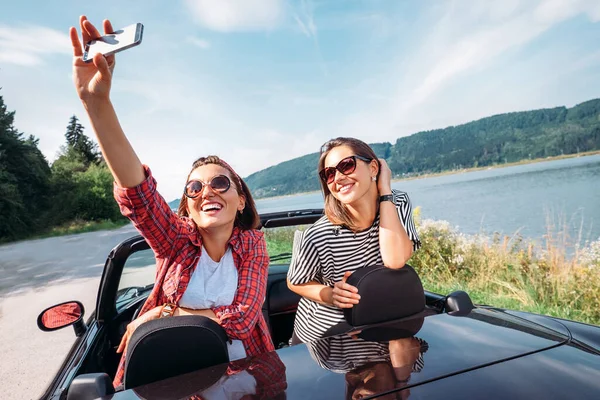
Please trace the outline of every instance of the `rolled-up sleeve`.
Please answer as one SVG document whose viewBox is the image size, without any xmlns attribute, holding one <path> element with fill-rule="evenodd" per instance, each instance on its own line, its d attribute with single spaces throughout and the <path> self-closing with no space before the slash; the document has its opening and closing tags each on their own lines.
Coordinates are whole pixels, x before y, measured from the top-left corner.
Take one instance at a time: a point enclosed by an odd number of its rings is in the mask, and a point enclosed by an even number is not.
<svg viewBox="0 0 600 400">
<path fill-rule="evenodd" d="M 173 249 L 175 242 L 186 228 L 186 223 L 173 212 L 167 203 L 157 190 L 157 184 L 148 166 L 143 165 L 146 177 L 144 181 L 137 186 L 130 188 L 121 187 L 114 183 L 114 196 L 119 206 L 122 215 L 130 219 L 135 227 L 146 240 L 157 256 L 164 257 Z"/>
<path fill-rule="evenodd" d="M 287 278 L 291 284 L 296 285 L 304 284 L 313 281 L 317 280 L 320 270 L 320 260 L 318 251 L 309 235 L 309 230 L 302 232 L 297 231 L 294 238 L 293 251 L 292 258 L 288 272 Z"/>
<path fill-rule="evenodd" d="M 265 298 L 268 275 L 269 261 L 264 235 L 260 232 L 255 232 L 250 235 L 249 242 L 244 244 L 245 251 L 238 267 L 238 287 L 231 305 L 219 306 L 212 308 L 220 323 L 226 332 L 230 339 L 244 340 L 250 337 L 260 315 L 262 304 Z"/>
<path fill-rule="evenodd" d="M 393 198 L 402 224 L 409 238 L 413 243 L 413 251 L 415 251 L 421 247 L 421 242 L 418 235 L 414 221 L 412 207 L 410 199 L 407 193 L 401 191 L 393 190 Z"/>
</svg>

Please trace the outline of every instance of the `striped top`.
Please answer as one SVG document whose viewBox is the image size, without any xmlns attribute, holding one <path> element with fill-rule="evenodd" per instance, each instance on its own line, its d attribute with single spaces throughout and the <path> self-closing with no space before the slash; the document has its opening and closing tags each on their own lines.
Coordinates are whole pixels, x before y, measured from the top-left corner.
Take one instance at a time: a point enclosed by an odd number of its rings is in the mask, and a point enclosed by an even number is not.
<svg viewBox="0 0 600 400">
<path fill-rule="evenodd" d="M 325 215 L 309 228 L 295 237 L 293 255 L 288 274 L 288 279 L 292 284 L 296 285 L 314 281 L 330 287 L 342 279 L 346 271 L 354 271 L 362 267 L 379 264 L 383 264 L 379 244 L 379 215 L 378 213 L 371 227 L 363 231 L 355 233 L 346 227 L 332 224 Z M 343 310 L 333 306 L 321 304 L 306 298 L 302 298 L 299 303 L 295 322 L 294 331 L 297 337 L 304 342 L 308 342 L 321 338 L 328 329 L 344 319 Z M 413 244 L 414 251 L 421 246 L 412 216 L 412 209 L 409 197 L 405 192 L 392 190 L 393 197 L 401 222 Z"/>
<path fill-rule="evenodd" d="M 375 342 L 369 341 L 359 338 L 353 338 L 347 335 L 339 335 L 307 343 L 307 347 L 311 356 L 317 363 L 321 367 L 336 373 L 346 373 L 362 366 L 368 363 L 379 362 L 391 362 L 389 343 L 385 342 Z M 415 345 L 420 347 L 418 356 L 414 361 L 412 368 L 412 372 L 420 372 L 424 366 L 424 361 L 423 354 L 428 350 L 429 346 L 425 340 L 412 336 L 415 341 Z"/>
</svg>

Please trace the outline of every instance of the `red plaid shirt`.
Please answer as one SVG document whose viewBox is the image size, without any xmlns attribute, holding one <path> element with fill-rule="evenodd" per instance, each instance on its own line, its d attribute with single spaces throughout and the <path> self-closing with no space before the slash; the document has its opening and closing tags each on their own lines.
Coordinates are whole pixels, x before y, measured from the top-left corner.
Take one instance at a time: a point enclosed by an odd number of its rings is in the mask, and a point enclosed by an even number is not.
<svg viewBox="0 0 600 400">
<path fill-rule="evenodd" d="M 256 381 L 255 394 L 244 394 L 238 391 L 235 395 L 240 395 L 239 400 L 285 399 L 285 391 L 287 388 L 285 364 L 281 360 L 276 352 L 274 351 L 243 359 L 230 362 L 226 374 L 230 376 L 245 371 L 249 373 Z M 204 400 L 206 396 L 202 393 L 207 389 L 203 389 L 200 393 L 190 396 L 187 400 Z"/>
<path fill-rule="evenodd" d="M 144 166 L 147 178 L 135 188 L 120 188 L 115 183 L 114 194 L 123 215 L 129 218 L 154 251 L 157 263 L 155 285 L 141 311 L 140 315 L 157 306 L 167 303 L 178 304 L 187 287 L 192 274 L 200 258 L 202 246 L 202 238 L 195 224 L 191 219 L 177 216 L 158 192 L 156 188 L 156 181 L 152 176 L 149 168 Z M 273 351 L 274 347 L 261 308 L 266 294 L 269 260 L 263 233 L 257 230 L 241 230 L 235 227 L 228 243 L 232 250 L 233 259 L 238 271 L 238 286 L 232 304 L 212 308 L 229 338 L 241 340 L 248 356 L 252 356 L 265 352 Z M 125 354 L 123 354 L 114 381 L 115 388 L 122 383 L 124 372 Z"/>
</svg>

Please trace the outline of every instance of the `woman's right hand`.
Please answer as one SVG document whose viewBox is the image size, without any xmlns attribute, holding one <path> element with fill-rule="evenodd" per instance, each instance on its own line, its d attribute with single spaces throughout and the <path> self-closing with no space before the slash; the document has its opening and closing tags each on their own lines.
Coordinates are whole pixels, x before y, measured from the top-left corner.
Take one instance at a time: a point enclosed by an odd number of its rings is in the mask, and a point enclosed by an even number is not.
<svg viewBox="0 0 600 400">
<path fill-rule="evenodd" d="M 70 36 L 72 44 L 74 57 L 73 64 L 73 76 L 75 87 L 80 98 L 84 103 L 91 100 L 108 100 L 110 92 L 113 71 L 115 64 L 115 56 L 111 55 L 106 57 L 101 54 L 96 54 L 93 59 L 93 62 L 85 63 L 82 58 L 83 53 L 82 42 L 80 42 L 76 28 L 70 27 Z M 80 27 L 82 34 L 82 40 L 84 44 L 91 40 L 99 38 L 101 35 L 91 22 L 89 22 L 85 16 L 80 16 Z M 114 32 L 111 24 L 108 20 L 104 20 L 103 25 L 104 33 L 106 34 Z"/>
<path fill-rule="evenodd" d="M 351 285 L 345 282 L 352 273 L 347 271 L 341 281 L 335 283 L 333 287 L 332 298 L 332 303 L 335 307 L 342 308 L 352 308 L 354 304 L 359 304 L 360 296 L 358 293 L 358 289 Z"/>
</svg>

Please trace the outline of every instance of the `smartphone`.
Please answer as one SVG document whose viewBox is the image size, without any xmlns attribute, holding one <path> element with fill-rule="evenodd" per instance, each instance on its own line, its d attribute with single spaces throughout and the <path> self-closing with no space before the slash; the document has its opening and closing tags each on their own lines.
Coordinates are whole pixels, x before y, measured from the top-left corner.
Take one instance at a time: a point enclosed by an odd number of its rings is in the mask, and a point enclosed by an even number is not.
<svg viewBox="0 0 600 400">
<path fill-rule="evenodd" d="M 95 54 L 99 53 L 107 56 L 141 44 L 143 33 L 143 26 L 140 22 L 136 24 L 130 25 L 115 32 L 90 41 L 85 44 L 84 53 L 82 58 L 84 62 L 91 62 Z"/>
</svg>

